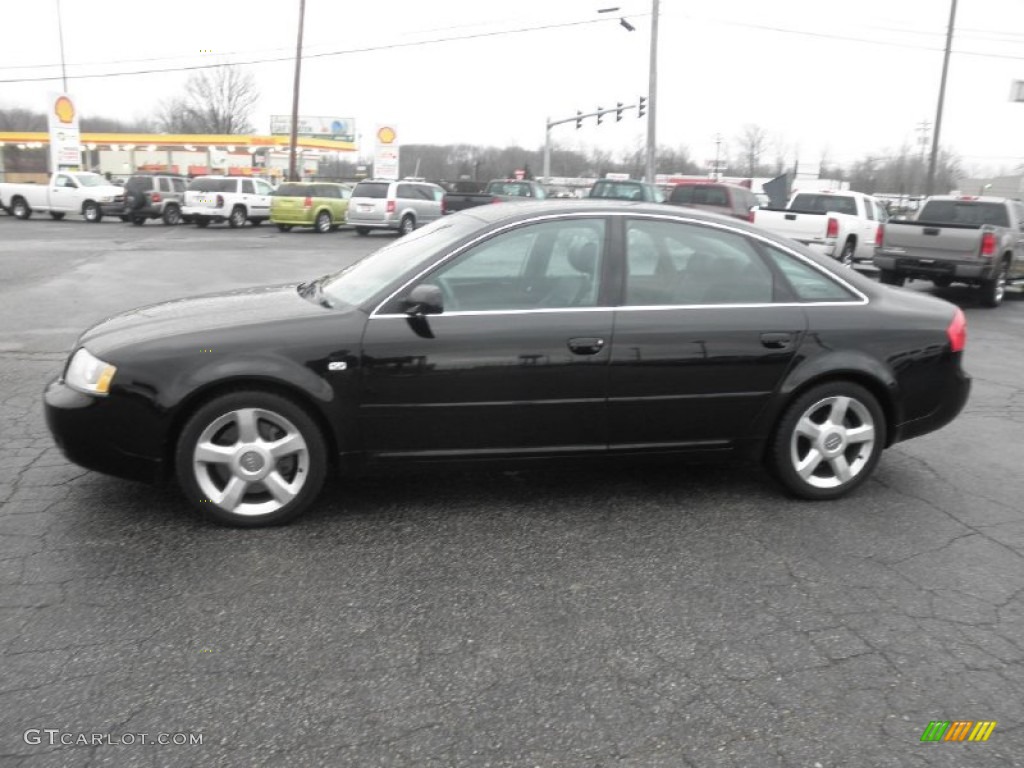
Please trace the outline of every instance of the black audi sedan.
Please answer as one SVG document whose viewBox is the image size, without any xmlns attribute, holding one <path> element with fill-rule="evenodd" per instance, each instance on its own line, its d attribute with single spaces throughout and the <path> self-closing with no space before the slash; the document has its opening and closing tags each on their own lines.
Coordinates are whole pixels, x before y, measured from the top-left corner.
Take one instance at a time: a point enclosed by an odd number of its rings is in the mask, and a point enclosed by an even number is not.
<svg viewBox="0 0 1024 768">
<path fill-rule="evenodd" d="M 956 417 L 968 397 L 970 381 L 960 365 L 966 334 L 963 312 L 940 299 L 883 286 L 786 240 L 731 218 L 657 204 L 586 200 L 483 206 L 443 218 L 389 244 L 346 269 L 306 282 L 171 301 L 115 316 L 86 331 L 44 396 L 48 426 L 67 458 L 85 467 L 118 476 L 152 480 L 175 474 L 184 494 L 198 509 L 219 523 L 241 526 L 280 525 L 312 505 L 329 471 L 389 462 L 484 459 L 500 462 L 565 457 L 658 454 L 733 456 L 764 462 L 789 493 L 815 501 L 840 497 L 866 480 L 886 446 L 938 429 Z"/>
</svg>

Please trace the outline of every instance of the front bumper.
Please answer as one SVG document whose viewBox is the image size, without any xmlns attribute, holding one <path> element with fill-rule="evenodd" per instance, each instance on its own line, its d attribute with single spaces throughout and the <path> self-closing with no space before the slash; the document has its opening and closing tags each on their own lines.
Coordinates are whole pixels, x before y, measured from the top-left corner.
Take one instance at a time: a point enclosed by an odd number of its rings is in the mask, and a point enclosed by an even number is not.
<svg viewBox="0 0 1024 768">
<path fill-rule="evenodd" d="M 980 281 L 991 279 L 995 273 L 995 265 L 989 261 L 974 261 L 970 262 L 913 257 L 877 251 L 872 262 L 877 268 L 910 277 L 929 279 L 937 277 L 957 280 Z"/>
<path fill-rule="evenodd" d="M 144 448 L 133 435 L 142 436 L 145 442 L 155 435 L 139 435 L 146 430 L 149 419 L 144 418 L 140 425 L 137 420 L 139 415 L 130 401 L 115 396 L 97 397 L 84 394 L 69 387 L 60 379 L 53 379 L 44 390 L 44 410 L 47 425 L 59 449 L 69 461 L 88 469 L 123 478 L 153 482 L 162 477 L 164 464 L 159 451 Z"/>
</svg>

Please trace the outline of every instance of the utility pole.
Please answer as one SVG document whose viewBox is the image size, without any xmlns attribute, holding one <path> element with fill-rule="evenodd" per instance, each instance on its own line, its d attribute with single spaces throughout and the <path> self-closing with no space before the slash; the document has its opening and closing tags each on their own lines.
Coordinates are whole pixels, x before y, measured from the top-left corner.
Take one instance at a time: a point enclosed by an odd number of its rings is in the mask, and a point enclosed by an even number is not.
<svg viewBox="0 0 1024 768">
<path fill-rule="evenodd" d="M 291 140 L 289 166 L 289 181 L 298 181 L 296 173 L 296 154 L 298 119 L 303 33 L 305 0 L 300 0 L 300 7 L 293 92 L 293 100 L 291 120 Z"/>
<path fill-rule="evenodd" d="M 925 191 L 925 196 L 930 196 L 933 192 L 934 182 L 938 153 L 945 92 L 950 54 L 955 23 L 957 0 L 951 0 L 951 6 L 940 86 L 935 123 L 935 128 L 932 138 L 932 145 Z"/>
<path fill-rule="evenodd" d="M 652 0 L 652 19 L 649 70 L 647 148 L 646 159 L 646 179 L 648 183 L 654 183 L 655 179 L 656 157 L 656 125 L 657 95 L 657 44 L 658 34 L 659 0 Z"/>
<path fill-rule="evenodd" d="M 60 5 L 60 0 L 57 0 L 58 24 L 60 47 L 62 73 L 63 89 L 63 93 L 67 94 L 67 87 L 65 63 L 64 52 L 62 26 L 62 17 Z"/>
<path fill-rule="evenodd" d="M 715 161 L 713 171 L 713 180 L 718 181 L 719 177 L 720 148 L 723 138 L 720 132 L 714 136 L 716 148 Z"/>
</svg>

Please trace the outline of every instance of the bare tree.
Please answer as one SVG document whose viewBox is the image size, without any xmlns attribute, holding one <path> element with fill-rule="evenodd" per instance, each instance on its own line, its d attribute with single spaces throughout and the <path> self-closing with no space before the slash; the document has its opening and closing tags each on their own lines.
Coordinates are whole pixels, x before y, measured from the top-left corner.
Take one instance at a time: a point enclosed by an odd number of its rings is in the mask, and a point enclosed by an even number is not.
<svg viewBox="0 0 1024 768">
<path fill-rule="evenodd" d="M 244 134 L 252 132 L 251 113 L 259 97 L 254 75 L 234 65 L 225 65 L 207 70 L 200 70 L 191 74 L 186 81 L 184 94 L 164 103 L 159 109 L 157 120 L 163 130 L 172 133 Z"/>
<path fill-rule="evenodd" d="M 745 161 L 748 176 L 755 176 L 758 170 L 760 159 L 767 147 L 767 133 L 763 128 L 755 124 L 746 124 L 737 138 L 740 153 Z"/>
</svg>

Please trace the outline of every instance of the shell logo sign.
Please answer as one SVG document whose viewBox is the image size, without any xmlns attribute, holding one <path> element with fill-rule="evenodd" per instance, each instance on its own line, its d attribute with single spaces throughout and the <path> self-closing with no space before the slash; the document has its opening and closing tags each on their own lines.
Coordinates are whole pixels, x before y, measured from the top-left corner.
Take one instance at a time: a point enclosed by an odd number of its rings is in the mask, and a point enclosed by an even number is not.
<svg viewBox="0 0 1024 768">
<path fill-rule="evenodd" d="M 75 108 L 70 98 L 65 95 L 61 95 L 56 100 L 54 104 L 54 114 L 62 124 L 73 124 L 75 117 Z"/>
<path fill-rule="evenodd" d="M 393 144 L 397 137 L 396 131 L 391 126 L 381 126 L 377 132 L 377 140 L 379 144 L 388 145 Z"/>
</svg>

